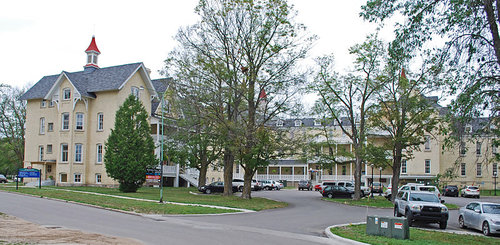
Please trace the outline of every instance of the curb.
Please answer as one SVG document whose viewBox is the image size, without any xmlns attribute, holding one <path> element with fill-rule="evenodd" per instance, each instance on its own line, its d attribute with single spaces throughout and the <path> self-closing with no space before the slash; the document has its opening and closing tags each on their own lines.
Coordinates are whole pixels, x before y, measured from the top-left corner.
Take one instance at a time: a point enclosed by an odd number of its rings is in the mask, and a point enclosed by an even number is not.
<svg viewBox="0 0 500 245">
<path fill-rule="evenodd" d="M 338 227 L 353 225 L 366 224 L 366 222 L 358 222 L 360 223 L 342 224 L 338 225 L 334 225 L 330 226 L 325 229 L 325 234 L 329 237 L 327 238 L 333 239 L 337 241 L 339 241 L 345 244 L 362 245 L 369 245 L 366 243 L 364 243 L 341 237 L 332 233 L 330 230 L 331 228 Z"/>
</svg>

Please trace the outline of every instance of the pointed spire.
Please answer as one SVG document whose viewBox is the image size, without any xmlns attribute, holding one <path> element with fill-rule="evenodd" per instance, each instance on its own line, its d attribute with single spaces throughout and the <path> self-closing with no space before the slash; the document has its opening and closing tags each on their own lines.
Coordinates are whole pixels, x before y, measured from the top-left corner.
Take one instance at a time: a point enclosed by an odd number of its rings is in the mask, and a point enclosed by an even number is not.
<svg viewBox="0 0 500 245">
<path fill-rule="evenodd" d="M 264 89 L 262 89 L 259 95 L 259 99 L 265 100 L 266 98 L 267 100 L 267 95 Z"/>
<path fill-rule="evenodd" d="M 100 54 L 100 52 L 98 48 L 97 47 L 95 40 L 95 36 L 92 36 L 92 38 L 91 42 L 89 46 L 85 51 L 86 53 L 92 51 L 96 52 L 96 53 Z"/>
<path fill-rule="evenodd" d="M 85 51 L 87 54 L 87 63 L 84 67 L 84 71 L 88 71 L 89 72 L 94 71 L 94 70 L 99 68 L 98 63 L 98 56 L 100 53 L 99 49 L 97 47 L 95 40 L 95 36 L 92 36 L 92 38 L 91 42 L 89 46 Z"/>
</svg>

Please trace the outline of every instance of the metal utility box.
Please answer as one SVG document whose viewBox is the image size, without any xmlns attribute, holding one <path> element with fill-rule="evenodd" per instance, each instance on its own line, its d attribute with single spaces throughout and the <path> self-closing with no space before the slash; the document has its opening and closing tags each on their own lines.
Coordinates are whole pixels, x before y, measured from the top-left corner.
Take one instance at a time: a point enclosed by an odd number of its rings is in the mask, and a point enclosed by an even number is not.
<svg viewBox="0 0 500 245">
<path fill-rule="evenodd" d="M 392 217 L 371 216 L 367 216 L 366 234 L 371 235 L 383 236 L 392 238 L 401 239 L 409 239 L 409 228 L 408 223 L 406 218 Z"/>
</svg>

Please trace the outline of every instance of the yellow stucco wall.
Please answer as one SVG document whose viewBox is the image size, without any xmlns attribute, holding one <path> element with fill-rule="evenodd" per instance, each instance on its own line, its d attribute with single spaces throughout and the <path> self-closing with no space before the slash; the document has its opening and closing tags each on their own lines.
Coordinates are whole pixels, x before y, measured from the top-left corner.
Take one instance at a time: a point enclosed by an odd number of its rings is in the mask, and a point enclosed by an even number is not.
<svg viewBox="0 0 500 245">
<path fill-rule="evenodd" d="M 126 83 L 121 90 L 96 93 L 96 98 L 86 98 L 77 100 L 73 108 L 74 99 L 76 95 L 75 89 L 68 79 L 64 78 L 59 87 L 59 103 L 50 108 L 48 102 L 45 108 L 41 108 L 41 99 L 27 101 L 27 109 L 25 155 L 25 167 L 30 166 L 46 169 L 46 165 L 54 165 L 51 174 L 43 175 L 42 180 L 51 175 L 56 179 L 57 184 L 77 185 L 84 184 L 92 185 L 96 183 L 96 174 L 101 174 L 101 185 L 113 185 L 117 183 L 107 176 L 104 163 L 97 163 L 97 144 L 103 144 L 103 158 L 105 153 L 104 144 L 114 126 L 115 114 L 119 107 L 131 93 L 131 86 L 146 88 L 146 83 L 137 71 Z M 144 88 L 140 93 L 140 99 L 149 115 L 151 110 L 151 92 Z M 75 130 L 76 113 L 84 113 L 84 130 Z M 82 162 L 75 162 L 75 144 L 83 144 Z M 61 144 L 68 144 L 68 162 L 61 162 Z M 69 130 L 62 130 L 62 113 L 69 113 L 70 117 L 69 124 Z M 104 113 L 104 126 L 102 131 L 97 130 L 97 113 Z M 44 160 L 52 160 L 57 162 L 44 161 L 44 164 L 38 164 L 39 160 L 38 150 L 40 146 L 44 146 Z M 71 100 L 63 100 L 63 91 L 66 87 L 71 89 Z M 43 116 L 45 120 L 45 133 L 40 135 L 40 120 Z M 74 183 L 74 174 L 81 174 L 81 183 Z M 67 183 L 61 183 L 61 174 L 67 174 Z M 48 132 L 48 123 L 53 123 L 54 127 L 52 132 Z M 47 145 L 52 145 L 52 153 L 46 153 Z"/>
</svg>

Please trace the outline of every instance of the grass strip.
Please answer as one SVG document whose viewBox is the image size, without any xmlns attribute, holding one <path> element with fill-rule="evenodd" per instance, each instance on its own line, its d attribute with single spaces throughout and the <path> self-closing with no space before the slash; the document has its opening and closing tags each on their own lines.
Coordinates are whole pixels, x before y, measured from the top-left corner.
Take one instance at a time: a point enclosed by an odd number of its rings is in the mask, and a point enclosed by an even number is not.
<svg viewBox="0 0 500 245">
<path fill-rule="evenodd" d="M 171 187 L 165 187 L 163 191 L 163 200 L 173 202 L 199 204 L 220 206 L 247 209 L 257 211 L 269 209 L 286 207 L 288 204 L 284 202 L 280 202 L 263 198 L 243 199 L 237 196 L 223 196 L 220 194 L 214 194 L 208 195 L 200 193 L 195 187 L 188 188 L 182 187 L 177 188 Z M 55 187 L 57 188 L 80 191 L 93 192 L 97 193 L 129 197 L 153 200 L 159 200 L 160 189 L 151 187 L 142 187 L 135 193 L 122 193 L 116 188 L 88 187 Z"/>
<path fill-rule="evenodd" d="M 366 224 L 361 225 L 353 225 L 331 228 L 331 232 L 342 237 L 361 242 L 377 245 L 387 244 L 394 245 L 427 245 L 431 244 L 442 245 L 448 245 L 465 244 L 470 245 L 479 244 L 483 245 L 498 244 L 498 239 L 488 237 L 472 235 L 456 234 L 444 232 L 423 230 L 414 228 L 410 228 L 410 239 L 406 240 L 402 240 L 380 236 L 366 235 Z"/>
<path fill-rule="evenodd" d="M 379 208 L 392 208 L 395 206 L 392 202 L 381 196 L 374 196 L 374 198 L 366 197 L 359 200 L 348 199 L 342 198 L 323 198 L 323 200 L 349 205 L 360 206 L 365 206 Z M 445 206 L 447 206 L 449 210 L 450 209 L 457 209 L 460 207 L 454 204 L 446 203 L 445 202 Z"/>
<path fill-rule="evenodd" d="M 36 188 L 21 188 L 18 190 L 11 188 L 1 188 L 1 189 L 13 192 L 17 192 L 35 196 L 46 197 L 75 202 L 94 205 L 102 207 L 147 214 L 213 214 L 238 212 L 238 211 L 195 206 L 188 206 L 168 204 L 161 204 L 156 202 L 152 202 L 133 200 L 104 196 L 98 196 L 90 194 L 71 192 L 50 188 L 44 188 L 40 189 Z"/>
</svg>

